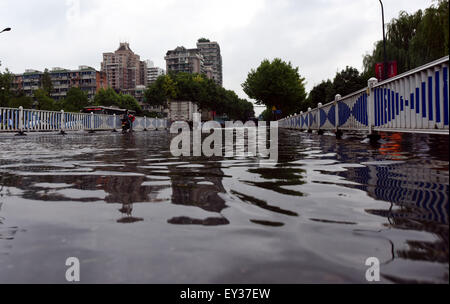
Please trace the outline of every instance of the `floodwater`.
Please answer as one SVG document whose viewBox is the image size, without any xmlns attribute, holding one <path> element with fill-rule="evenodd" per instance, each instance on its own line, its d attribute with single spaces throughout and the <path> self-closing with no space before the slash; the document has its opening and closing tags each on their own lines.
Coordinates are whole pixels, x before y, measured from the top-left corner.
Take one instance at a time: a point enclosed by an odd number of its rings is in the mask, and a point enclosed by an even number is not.
<svg viewBox="0 0 450 304">
<path fill-rule="evenodd" d="M 138 132 L 131 136 L 110 133 L 55 135 L 30 135 L 25 138 L 0 135 L 0 283 L 66 283 L 66 258 L 76 257 L 81 261 L 81 283 L 366 283 L 367 259 L 373 256 L 380 260 L 381 283 L 449 283 L 449 136 L 437 136 L 402 134 L 385 134 L 378 145 L 369 145 L 360 134 L 347 135 L 340 141 L 329 133 L 322 136 L 280 129 L 279 140 L 279 164 L 275 167 L 260 167 L 257 158 L 196 158 L 174 157 L 169 153 L 170 136 L 166 131 Z"/>
</svg>

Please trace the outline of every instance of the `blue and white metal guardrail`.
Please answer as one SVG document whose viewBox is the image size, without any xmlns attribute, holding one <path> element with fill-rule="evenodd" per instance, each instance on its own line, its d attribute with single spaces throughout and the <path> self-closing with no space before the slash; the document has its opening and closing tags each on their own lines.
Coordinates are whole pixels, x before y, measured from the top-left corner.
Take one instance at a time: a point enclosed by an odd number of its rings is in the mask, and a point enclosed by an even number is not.
<svg viewBox="0 0 450 304">
<path fill-rule="evenodd" d="M 113 130 L 121 128 L 121 116 L 112 115 L 77 113 L 70 113 L 50 111 L 44 111 L 29 109 L 25 109 L 21 108 L 0 108 L 0 132 L 15 132 L 19 133 L 32 132 L 60 131 L 62 132 L 82 130 L 90 131 Z M 160 130 L 168 128 L 168 119 L 163 119 L 140 117 L 136 117 L 133 126 L 133 130 Z"/>
<path fill-rule="evenodd" d="M 334 101 L 323 105 L 319 104 L 318 108 L 310 109 L 306 112 L 289 116 L 279 121 L 279 127 L 303 130 L 356 130 L 367 131 L 371 134 L 376 131 L 402 132 L 444 134 L 449 135 L 449 88 L 448 84 L 449 70 L 449 56 L 440 59 L 392 78 L 378 83 L 375 77 L 369 80 L 368 87 L 344 97 L 337 95 Z"/>
</svg>

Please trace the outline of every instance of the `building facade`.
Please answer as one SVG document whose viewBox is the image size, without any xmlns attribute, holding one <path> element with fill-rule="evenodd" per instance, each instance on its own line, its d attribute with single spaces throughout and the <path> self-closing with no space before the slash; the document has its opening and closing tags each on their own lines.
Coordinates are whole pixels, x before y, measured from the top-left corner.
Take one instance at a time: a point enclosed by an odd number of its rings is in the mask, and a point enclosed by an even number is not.
<svg viewBox="0 0 450 304">
<path fill-rule="evenodd" d="M 149 60 L 146 61 L 147 65 L 147 85 L 151 85 L 151 84 L 155 83 L 158 78 L 159 77 L 165 75 L 165 70 L 154 65 L 153 61 Z"/>
<path fill-rule="evenodd" d="M 157 67 L 149 67 L 151 68 L 147 68 L 147 81 L 148 85 L 155 83 L 158 78 L 159 77 L 165 75 L 165 70 L 161 68 Z"/>
<path fill-rule="evenodd" d="M 147 86 L 147 65 L 145 61 L 141 61 L 139 56 L 132 51 L 128 43 L 120 43 L 119 48 L 113 53 L 103 53 L 103 61 L 101 65 L 101 69 L 106 75 L 108 86 L 119 92 L 136 88 L 139 85 Z"/>
<path fill-rule="evenodd" d="M 53 90 L 49 96 L 56 100 L 60 100 L 65 98 L 69 89 L 75 87 L 79 88 L 86 93 L 89 99 L 93 99 L 98 90 L 107 88 L 106 74 L 87 66 L 81 66 L 76 70 L 71 70 L 60 68 L 52 68 L 49 72 L 50 78 L 52 82 Z M 27 96 L 33 96 L 34 92 L 40 88 L 42 88 L 42 80 L 44 72 L 29 69 L 25 71 L 25 73 L 15 75 L 13 87 L 17 90 L 21 90 Z"/>
<path fill-rule="evenodd" d="M 204 59 L 204 64 L 205 68 L 210 68 L 212 71 L 212 78 L 218 85 L 223 86 L 223 80 L 222 59 L 221 52 L 219 44 L 216 42 L 211 42 L 207 39 L 199 39 L 197 43 L 197 48 L 200 52 Z"/>
<path fill-rule="evenodd" d="M 167 73 L 172 72 L 178 73 L 179 72 L 205 74 L 204 61 L 203 57 L 198 49 L 187 49 L 182 46 L 172 50 L 168 51 L 165 57 L 166 63 L 166 67 Z"/>
</svg>

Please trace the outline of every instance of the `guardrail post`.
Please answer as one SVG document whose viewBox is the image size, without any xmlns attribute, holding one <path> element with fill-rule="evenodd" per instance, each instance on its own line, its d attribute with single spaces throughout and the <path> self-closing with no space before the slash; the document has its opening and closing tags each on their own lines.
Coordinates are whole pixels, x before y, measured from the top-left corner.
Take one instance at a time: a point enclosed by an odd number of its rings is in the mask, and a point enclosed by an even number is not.
<svg viewBox="0 0 450 304">
<path fill-rule="evenodd" d="M 91 127 L 89 133 L 93 133 L 95 132 L 94 129 L 94 114 L 95 113 L 91 112 Z"/>
<path fill-rule="evenodd" d="M 15 135 L 20 136 L 26 136 L 26 135 L 23 130 L 23 119 L 24 115 L 23 114 L 23 107 L 21 106 L 20 105 L 19 109 L 18 126 L 19 130 L 18 134 Z"/>
<path fill-rule="evenodd" d="M 311 130 L 312 124 L 312 122 L 310 113 L 312 110 L 311 106 L 310 108 L 309 106 L 307 114 L 308 124 L 308 133 L 312 133 L 312 128 Z"/>
<path fill-rule="evenodd" d="M 321 125 L 321 113 L 322 103 L 318 103 L 318 119 L 317 123 L 318 127 L 318 135 L 323 135 L 324 133 L 324 131 L 320 129 Z"/>
<path fill-rule="evenodd" d="M 340 94 L 337 94 L 335 97 L 334 106 L 335 104 L 335 130 L 336 138 L 340 139 L 342 136 L 342 132 L 343 131 L 339 130 L 339 108 L 338 104 L 341 98 L 342 98 Z"/>
<path fill-rule="evenodd" d="M 116 127 L 116 122 L 117 122 L 116 118 L 116 114 L 113 114 L 113 131 L 111 132 L 117 132 Z"/>
<path fill-rule="evenodd" d="M 66 134 L 65 129 L 65 114 L 64 110 L 61 110 L 61 114 L 60 127 L 60 133 L 61 135 L 65 135 Z"/>
<path fill-rule="evenodd" d="M 377 142 L 380 138 L 379 134 L 375 131 L 373 131 L 374 125 L 374 118 L 375 100 L 374 87 L 378 82 L 379 81 L 375 78 L 370 78 L 368 81 L 368 90 L 367 88 L 368 100 L 367 108 L 368 114 L 368 131 L 369 133 L 368 138 L 369 138 L 371 142 Z"/>
<path fill-rule="evenodd" d="M 144 130 L 142 131 L 147 131 L 147 127 L 146 129 L 147 123 L 147 118 L 148 117 L 144 116 Z"/>
<path fill-rule="evenodd" d="M 300 130 L 303 131 L 303 126 L 302 122 L 303 120 L 303 116 L 304 112 L 302 111 L 300 111 Z"/>
</svg>

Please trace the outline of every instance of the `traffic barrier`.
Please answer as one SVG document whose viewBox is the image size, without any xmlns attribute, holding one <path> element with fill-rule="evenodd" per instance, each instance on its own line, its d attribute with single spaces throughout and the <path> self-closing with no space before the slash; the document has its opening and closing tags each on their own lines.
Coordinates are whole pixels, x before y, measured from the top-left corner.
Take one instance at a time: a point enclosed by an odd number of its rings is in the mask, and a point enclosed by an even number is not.
<svg viewBox="0 0 450 304">
<path fill-rule="evenodd" d="M 99 131 L 121 129 L 121 116 L 115 115 L 110 115 L 87 113 L 67 113 L 63 111 L 46 111 L 30 109 L 25 109 L 21 108 L 0 108 L 0 132 L 15 132 L 22 134 L 29 132 L 44 132 L 59 131 L 63 133 L 69 131 Z M 169 124 L 167 119 L 162 119 L 142 117 L 136 117 L 133 125 L 133 129 L 138 131 L 143 130 L 160 130 L 167 129 Z"/>
<path fill-rule="evenodd" d="M 366 131 L 371 134 L 377 131 L 404 132 L 418 133 L 449 134 L 449 100 L 448 71 L 449 55 L 430 63 L 379 83 L 375 78 L 371 78 L 368 83 L 368 87 L 343 97 L 337 95 L 334 101 L 324 105 L 320 105 L 315 109 L 310 109 L 305 113 L 295 114 L 280 120 L 278 125 L 283 128 L 306 130 L 349 130 Z"/>
</svg>

